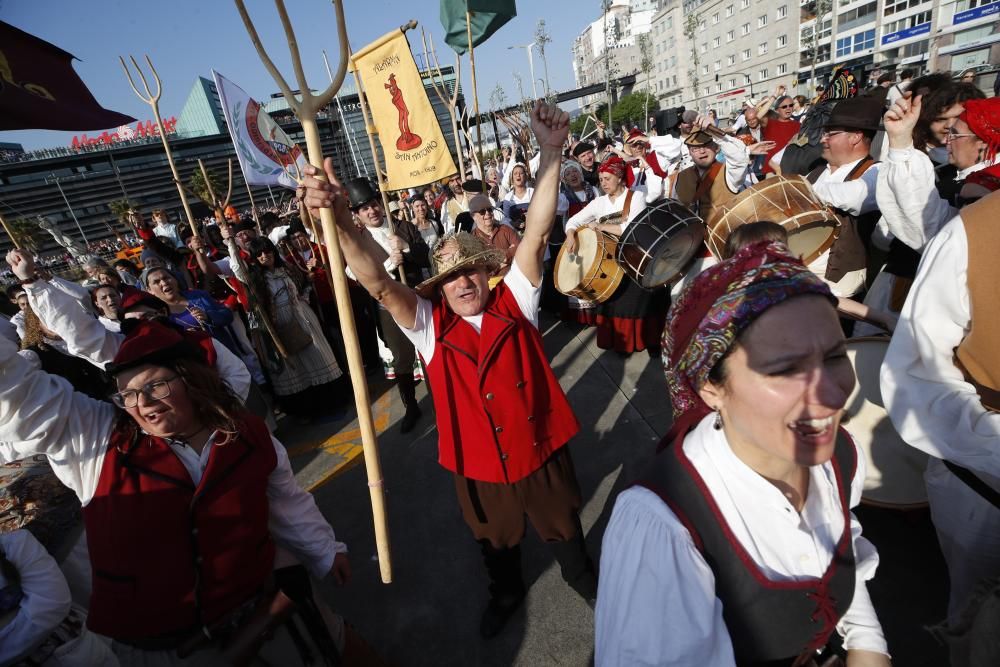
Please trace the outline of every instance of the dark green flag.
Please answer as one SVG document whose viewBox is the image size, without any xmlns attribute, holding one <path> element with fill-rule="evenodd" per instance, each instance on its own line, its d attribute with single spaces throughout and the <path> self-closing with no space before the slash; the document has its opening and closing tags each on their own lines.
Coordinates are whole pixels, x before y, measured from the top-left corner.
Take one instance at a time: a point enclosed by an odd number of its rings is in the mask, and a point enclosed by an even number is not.
<svg viewBox="0 0 1000 667">
<path fill-rule="evenodd" d="M 466 16 L 467 11 L 472 12 L 471 29 L 473 46 L 478 46 L 485 41 L 501 27 L 516 15 L 515 0 L 441 0 L 440 11 L 440 18 L 446 33 L 445 42 L 461 56 L 468 50 L 469 42 L 467 31 Z"/>
</svg>

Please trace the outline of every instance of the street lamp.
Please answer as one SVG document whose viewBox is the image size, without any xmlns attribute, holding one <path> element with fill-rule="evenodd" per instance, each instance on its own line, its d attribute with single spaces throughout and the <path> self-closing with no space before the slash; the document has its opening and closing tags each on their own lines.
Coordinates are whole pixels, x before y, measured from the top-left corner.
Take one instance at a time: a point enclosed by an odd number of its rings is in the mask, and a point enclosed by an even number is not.
<svg viewBox="0 0 1000 667">
<path fill-rule="evenodd" d="M 525 49 L 527 54 L 529 64 L 532 87 L 533 99 L 538 99 L 533 63 L 533 54 L 532 50 L 535 45 L 535 42 L 524 45 L 507 46 L 508 50 L 511 50 L 521 48 Z"/>
</svg>

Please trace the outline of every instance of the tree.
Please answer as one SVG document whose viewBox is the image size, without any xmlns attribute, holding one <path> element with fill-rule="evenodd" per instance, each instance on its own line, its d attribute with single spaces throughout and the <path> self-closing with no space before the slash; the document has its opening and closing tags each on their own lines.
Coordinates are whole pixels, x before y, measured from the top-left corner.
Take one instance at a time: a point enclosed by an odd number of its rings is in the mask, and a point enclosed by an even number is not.
<svg viewBox="0 0 1000 667">
<path fill-rule="evenodd" d="M 128 214 L 134 207 L 127 198 L 108 202 L 108 208 L 120 223 L 128 225 Z"/>
<path fill-rule="evenodd" d="M 39 227 L 36 220 L 27 218 L 19 218 L 7 221 L 5 225 L 9 228 L 10 233 L 19 245 L 33 254 L 37 254 L 45 242 L 47 237 L 46 233 Z"/>
<path fill-rule="evenodd" d="M 683 30 L 684 34 L 692 48 L 691 68 L 687 71 L 692 84 L 694 101 L 699 97 L 699 89 L 698 69 L 700 62 L 697 46 L 695 42 L 695 35 L 700 23 L 699 19 L 693 12 L 687 16 Z"/>
<path fill-rule="evenodd" d="M 214 207 L 216 204 L 211 195 L 200 170 L 196 170 L 192 174 L 189 181 L 189 190 L 195 194 L 200 200 L 210 207 Z M 225 194 L 226 187 L 218 176 L 210 170 L 206 170 L 211 188 L 216 195 Z"/>
<path fill-rule="evenodd" d="M 612 119 L 616 127 L 622 125 L 631 126 L 643 123 L 648 117 L 651 111 L 657 108 L 657 103 L 644 92 L 636 92 L 622 97 L 612 111 Z"/>
<path fill-rule="evenodd" d="M 550 93 L 545 50 L 546 45 L 552 41 L 551 37 L 547 31 L 544 19 L 539 19 L 536 27 L 535 38 L 535 42 L 542 58 L 544 70 L 545 97 L 549 98 Z"/>
<path fill-rule="evenodd" d="M 648 32 L 638 36 L 637 41 L 640 51 L 640 70 L 645 74 L 646 92 L 646 106 L 649 107 L 650 87 L 650 79 L 654 64 L 652 44 Z M 644 128 L 648 133 L 649 127 L 649 117 L 647 113 L 645 118 Z"/>
</svg>

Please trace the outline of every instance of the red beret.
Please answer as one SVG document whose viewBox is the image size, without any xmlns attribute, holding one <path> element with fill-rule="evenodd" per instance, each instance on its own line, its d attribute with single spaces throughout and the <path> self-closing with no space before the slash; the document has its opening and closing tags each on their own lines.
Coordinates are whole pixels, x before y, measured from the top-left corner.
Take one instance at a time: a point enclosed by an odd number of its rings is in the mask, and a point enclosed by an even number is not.
<svg viewBox="0 0 1000 667">
<path fill-rule="evenodd" d="M 620 179 L 624 178 L 626 167 L 624 160 L 616 154 L 611 154 L 600 164 L 599 173 L 610 173 L 616 176 Z"/>
<path fill-rule="evenodd" d="M 128 290 L 123 290 L 121 302 L 121 309 L 123 313 L 129 311 L 137 306 L 144 305 L 165 313 L 169 313 L 169 307 L 165 302 L 148 292 L 132 288 Z"/>
<path fill-rule="evenodd" d="M 145 364 L 164 365 L 181 358 L 190 359 L 215 367 L 216 355 L 212 337 L 204 332 L 194 331 L 182 331 L 171 326 L 155 320 L 128 320 L 123 328 L 127 331 L 126 337 L 108 370 L 113 376 L 127 369 Z"/>
</svg>

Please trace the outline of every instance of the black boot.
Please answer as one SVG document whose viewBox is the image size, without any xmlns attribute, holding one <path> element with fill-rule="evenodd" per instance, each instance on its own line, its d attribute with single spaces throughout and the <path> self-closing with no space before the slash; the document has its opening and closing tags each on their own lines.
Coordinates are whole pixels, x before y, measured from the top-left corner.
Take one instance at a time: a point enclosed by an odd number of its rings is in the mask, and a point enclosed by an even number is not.
<svg viewBox="0 0 1000 667">
<path fill-rule="evenodd" d="M 522 602 L 526 593 L 522 576 L 520 546 L 498 549 L 493 547 L 488 540 L 480 540 L 484 560 L 490 579 L 490 600 L 481 618 L 480 633 L 484 639 L 490 639 L 498 635 Z"/>
<path fill-rule="evenodd" d="M 407 374 L 400 374 L 396 376 L 396 381 L 403 404 L 405 408 L 405 412 L 401 422 L 400 432 L 404 434 L 412 431 L 422 414 L 415 395 L 415 381 L 412 372 Z"/>
<path fill-rule="evenodd" d="M 593 563 L 586 550 L 586 546 L 582 529 L 572 538 L 566 541 L 549 543 L 555 558 L 559 564 L 564 581 L 592 607 L 597 595 L 597 575 Z"/>
</svg>

